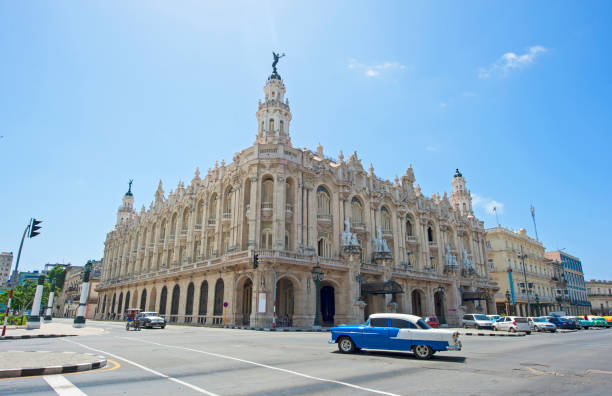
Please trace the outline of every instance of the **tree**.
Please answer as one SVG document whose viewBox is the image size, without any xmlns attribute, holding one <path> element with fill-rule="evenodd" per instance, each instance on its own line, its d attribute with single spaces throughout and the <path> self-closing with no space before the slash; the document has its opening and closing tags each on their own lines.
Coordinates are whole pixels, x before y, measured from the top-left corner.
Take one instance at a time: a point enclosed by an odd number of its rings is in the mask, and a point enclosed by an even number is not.
<svg viewBox="0 0 612 396">
<path fill-rule="evenodd" d="M 47 275 L 47 281 L 51 283 L 54 278 L 56 281 L 56 286 L 60 288 L 58 289 L 63 289 L 63 285 L 65 280 L 65 269 L 63 266 L 57 265 L 50 270 Z"/>
<path fill-rule="evenodd" d="M 11 312 L 20 311 L 24 311 L 31 308 L 34 298 L 37 284 L 36 280 L 26 279 L 23 285 L 17 285 L 14 289 L 13 298 L 11 302 Z M 51 289 L 51 285 L 49 282 L 45 282 L 43 286 L 43 294 L 41 302 L 41 307 L 42 313 L 46 309 L 49 295 Z M 3 293 L 0 297 L 0 304 L 7 304 L 9 293 Z M 56 297 L 60 292 L 60 288 L 56 286 L 55 291 Z"/>
</svg>

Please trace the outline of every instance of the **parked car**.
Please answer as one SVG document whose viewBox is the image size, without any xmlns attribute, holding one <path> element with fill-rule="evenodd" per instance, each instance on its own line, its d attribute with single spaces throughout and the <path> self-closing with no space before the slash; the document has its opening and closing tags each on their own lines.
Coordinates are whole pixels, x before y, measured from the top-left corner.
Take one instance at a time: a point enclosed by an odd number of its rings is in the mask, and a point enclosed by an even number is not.
<svg viewBox="0 0 612 396">
<path fill-rule="evenodd" d="M 493 323 L 486 315 L 480 314 L 465 314 L 463 317 L 463 328 L 473 327 L 477 329 L 486 328 L 493 329 Z"/>
<path fill-rule="evenodd" d="M 158 327 L 164 329 L 166 325 L 166 321 L 165 318 L 159 316 L 158 312 L 142 312 L 138 314 L 138 319 L 140 322 L 142 327 L 149 328 Z"/>
<path fill-rule="evenodd" d="M 593 322 L 593 326 L 598 327 L 608 327 L 608 323 L 607 322 L 604 318 L 600 316 L 588 315 L 587 317 Z"/>
<path fill-rule="evenodd" d="M 493 324 L 494 330 L 507 331 L 513 332 L 520 331 L 524 332 L 527 334 L 531 334 L 531 330 L 530 326 L 526 317 L 506 316 L 497 321 Z"/>
<path fill-rule="evenodd" d="M 487 315 L 488 318 L 494 323 L 502 317 L 501 315 Z"/>
<path fill-rule="evenodd" d="M 434 328 L 438 328 L 440 324 L 437 317 L 435 316 L 429 316 L 424 319 L 424 320 L 430 327 Z"/>
<path fill-rule="evenodd" d="M 584 329 L 584 328 L 580 320 L 575 317 L 567 316 L 565 316 L 560 318 L 569 322 L 574 323 L 576 327 L 575 328 L 579 330 Z"/>
<path fill-rule="evenodd" d="M 548 318 L 549 322 L 554 324 L 558 329 L 577 329 L 579 328 L 575 321 L 569 321 L 560 317 L 554 316 Z"/>
<path fill-rule="evenodd" d="M 608 327 L 612 326 L 612 316 L 603 316 L 604 320 L 606 320 L 606 322 L 608 326 Z"/>
<path fill-rule="evenodd" d="M 414 315 L 402 314 L 380 313 L 371 315 L 365 324 L 359 325 L 343 325 L 330 328 L 331 336 L 329 343 L 337 343 L 339 351 L 343 353 L 351 353 L 361 349 L 380 349 L 385 350 L 412 351 L 417 359 L 429 359 L 436 351 L 459 351 L 463 347 L 458 338 L 460 334 L 456 331 L 431 328 L 423 319 Z"/>
<path fill-rule="evenodd" d="M 536 331 L 537 332 L 543 331 L 556 332 L 556 326 L 548 321 L 546 318 L 540 317 L 529 317 L 529 324 L 532 331 Z"/>
<path fill-rule="evenodd" d="M 583 329 L 587 329 L 594 326 L 595 324 L 592 320 L 588 319 L 585 319 L 585 317 L 575 316 L 571 317 L 575 319 L 579 322 Z"/>
</svg>

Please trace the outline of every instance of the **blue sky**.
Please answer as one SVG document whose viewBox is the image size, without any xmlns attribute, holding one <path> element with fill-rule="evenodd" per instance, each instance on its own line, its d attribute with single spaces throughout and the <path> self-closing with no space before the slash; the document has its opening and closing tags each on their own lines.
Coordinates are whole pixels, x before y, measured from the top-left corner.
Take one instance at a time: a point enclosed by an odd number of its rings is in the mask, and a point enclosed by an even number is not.
<svg viewBox="0 0 612 396">
<path fill-rule="evenodd" d="M 116 210 L 131 178 L 137 208 L 152 201 L 160 178 L 167 192 L 181 180 L 189 183 L 197 166 L 204 172 L 218 160 L 230 161 L 234 153 L 252 144 L 256 133 L 255 111 L 266 77 L 270 74 L 273 49 L 288 54 L 279 63 L 293 114 L 291 129 L 293 145 L 313 149 L 320 142 L 329 156 L 357 151 L 366 167 L 372 162 L 378 176 L 392 179 L 412 164 L 424 194 L 449 191 L 453 170 L 460 167 L 475 198 L 476 214 L 489 228 L 497 224 L 489 207 L 497 205 L 501 224 L 533 233 L 529 205 L 535 205 L 540 239 L 549 250 L 563 248 L 582 259 L 587 278 L 612 278 L 608 254 L 612 165 L 609 159 L 612 79 L 611 2 L 580 2 L 380 2 L 368 1 L 242 2 L 232 6 L 200 1 L 140 1 L 124 2 L 31 1 L 0 3 L 0 184 L 0 250 L 17 252 L 21 235 L 30 217 L 44 219 L 41 236 L 26 241 L 20 268 L 35 269 L 50 261 L 80 264 L 102 256 L 104 238 L 114 225 Z"/>
</svg>

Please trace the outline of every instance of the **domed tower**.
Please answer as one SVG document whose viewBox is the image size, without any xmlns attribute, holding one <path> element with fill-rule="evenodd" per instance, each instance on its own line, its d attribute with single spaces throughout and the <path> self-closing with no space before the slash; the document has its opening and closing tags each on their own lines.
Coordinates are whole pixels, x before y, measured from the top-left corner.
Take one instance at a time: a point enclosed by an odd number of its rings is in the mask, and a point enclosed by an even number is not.
<svg viewBox="0 0 612 396">
<path fill-rule="evenodd" d="M 472 198 L 470 192 L 466 187 L 466 182 L 464 178 L 458 168 L 453 177 L 452 184 L 453 190 L 450 199 L 451 204 L 455 210 L 459 211 L 463 215 L 473 215 L 472 204 Z"/>
<path fill-rule="evenodd" d="M 117 214 L 117 226 L 128 223 L 136 214 L 133 208 L 134 200 L 133 195 L 131 191 L 131 187 L 133 180 L 129 180 L 129 189 L 125 194 L 122 200 L 122 204 L 119 208 Z"/>
<path fill-rule="evenodd" d="M 274 53 L 273 73 L 269 77 L 264 88 L 265 99 L 264 102 L 259 101 L 258 110 L 256 114 L 258 125 L 258 130 L 256 144 L 284 144 L 291 146 L 289 131 L 289 127 L 292 116 L 290 111 L 288 99 L 284 98 L 286 90 L 283 82 L 276 69 L 276 65 L 281 56 Z"/>
</svg>

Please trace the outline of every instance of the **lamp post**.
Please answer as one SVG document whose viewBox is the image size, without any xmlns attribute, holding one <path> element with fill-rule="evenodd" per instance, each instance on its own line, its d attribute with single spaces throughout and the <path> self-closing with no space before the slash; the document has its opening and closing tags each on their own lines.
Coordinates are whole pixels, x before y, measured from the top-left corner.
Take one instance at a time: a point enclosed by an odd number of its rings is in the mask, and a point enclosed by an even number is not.
<svg viewBox="0 0 612 396">
<path fill-rule="evenodd" d="M 523 248 L 522 244 L 520 248 L 521 252 L 518 256 L 521 260 L 524 278 L 525 285 L 525 291 L 527 295 L 527 316 L 531 316 L 531 307 L 529 289 L 527 281 L 526 273 L 525 260 L 528 256 L 524 253 Z"/>
<path fill-rule="evenodd" d="M 505 295 L 506 297 L 506 315 L 509 316 L 510 314 L 509 307 L 511 303 L 511 295 L 509 291 L 507 290 Z"/>
<path fill-rule="evenodd" d="M 312 270 L 312 278 L 315 284 L 316 303 L 315 304 L 315 315 L 313 327 L 320 327 L 319 308 L 319 289 L 320 283 L 323 279 L 324 274 L 321 270 L 321 268 L 317 262 Z"/>
<path fill-rule="evenodd" d="M 444 286 L 440 285 L 437 288 L 437 290 L 440 294 L 440 300 L 441 324 L 446 324 L 445 311 L 445 306 L 444 302 L 445 290 Z"/>
</svg>

